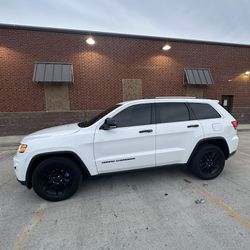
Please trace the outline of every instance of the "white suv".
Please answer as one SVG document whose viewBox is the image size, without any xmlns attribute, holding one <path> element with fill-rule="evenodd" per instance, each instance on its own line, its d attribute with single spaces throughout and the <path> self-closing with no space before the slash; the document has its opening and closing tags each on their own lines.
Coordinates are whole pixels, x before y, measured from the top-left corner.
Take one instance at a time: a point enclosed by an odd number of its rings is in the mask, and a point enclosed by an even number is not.
<svg viewBox="0 0 250 250">
<path fill-rule="evenodd" d="M 33 188 L 38 195 L 45 199 L 55 201 L 63 200 L 73 195 L 84 177 L 113 172 L 178 164 L 186 164 L 195 175 L 203 179 L 211 179 L 216 177 L 222 172 L 226 159 L 236 151 L 238 146 L 237 121 L 222 107 L 214 100 L 189 98 L 185 97 L 179 98 L 160 98 L 136 100 L 120 103 L 102 113 L 90 121 L 60 126 L 42 130 L 26 136 L 22 141 L 17 153 L 14 158 L 14 166 L 17 178 L 20 182 L 29 188 Z"/>
</svg>

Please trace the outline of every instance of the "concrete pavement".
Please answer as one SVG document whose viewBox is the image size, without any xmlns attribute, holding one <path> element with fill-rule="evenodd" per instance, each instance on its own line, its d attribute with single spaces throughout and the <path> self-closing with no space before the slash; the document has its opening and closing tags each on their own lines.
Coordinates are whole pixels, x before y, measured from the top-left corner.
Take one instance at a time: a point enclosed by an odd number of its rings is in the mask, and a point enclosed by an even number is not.
<svg viewBox="0 0 250 250">
<path fill-rule="evenodd" d="M 0 161 L 0 249 L 29 249 L 85 249 L 89 250 L 94 249 L 196 249 L 249 249 L 250 241 L 250 146 L 250 132 L 243 131 L 239 133 L 240 139 L 240 146 L 237 154 L 227 161 L 225 169 L 219 177 L 210 181 L 202 181 L 195 178 L 182 167 L 158 168 L 150 170 L 97 177 L 85 181 L 75 196 L 68 200 L 56 203 L 48 202 L 39 198 L 32 190 L 28 190 L 16 181 L 12 163 L 12 157 L 17 147 L 9 144 L 8 148 L 1 148 Z M 204 199 L 206 203 L 198 204 L 194 203 L 198 199 Z"/>
</svg>

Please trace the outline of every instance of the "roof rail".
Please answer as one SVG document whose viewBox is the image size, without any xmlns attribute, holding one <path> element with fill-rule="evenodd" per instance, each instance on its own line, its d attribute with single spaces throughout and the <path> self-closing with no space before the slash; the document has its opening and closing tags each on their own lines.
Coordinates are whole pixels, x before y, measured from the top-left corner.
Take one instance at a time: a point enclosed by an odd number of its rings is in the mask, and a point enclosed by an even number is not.
<svg viewBox="0 0 250 250">
<path fill-rule="evenodd" d="M 196 99 L 196 97 L 184 96 L 161 96 L 159 97 L 155 97 L 155 99 Z"/>
</svg>

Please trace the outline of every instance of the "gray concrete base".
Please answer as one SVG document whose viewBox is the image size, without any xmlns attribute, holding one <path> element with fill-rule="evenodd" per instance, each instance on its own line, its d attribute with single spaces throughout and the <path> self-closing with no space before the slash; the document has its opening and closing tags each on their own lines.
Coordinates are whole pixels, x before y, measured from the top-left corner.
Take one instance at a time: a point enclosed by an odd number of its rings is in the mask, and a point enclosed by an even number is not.
<svg viewBox="0 0 250 250">
<path fill-rule="evenodd" d="M 71 249 L 94 250 L 147 249 L 151 250 L 172 249 L 232 250 L 237 249 L 248 250 L 250 245 L 250 201 L 249 197 L 250 169 L 250 132 L 240 132 L 240 146 L 237 154 L 228 160 L 222 174 L 214 180 L 204 181 L 195 178 L 182 167 L 175 167 L 157 168 L 138 172 L 124 173 L 97 177 L 84 181 L 77 193 L 71 199 L 55 203 L 42 200 L 34 192 L 19 184 L 16 180 L 13 168 L 12 158 L 16 148 L 0 151 L 0 249 L 57 250 Z M 197 199 L 204 199 L 205 203 L 195 204 Z"/>
</svg>

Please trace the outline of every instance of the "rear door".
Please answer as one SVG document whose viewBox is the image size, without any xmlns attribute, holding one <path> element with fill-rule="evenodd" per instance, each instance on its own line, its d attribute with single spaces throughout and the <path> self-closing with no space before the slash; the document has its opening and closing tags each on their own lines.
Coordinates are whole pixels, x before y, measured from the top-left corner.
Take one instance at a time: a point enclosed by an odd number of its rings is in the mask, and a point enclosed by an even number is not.
<svg viewBox="0 0 250 250">
<path fill-rule="evenodd" d="M 118 114 L 111 118 L 115 119 L 118 127 L 108 130 L 103 130 L 99 128 L 96 129 L 94 144 L 94 150 L 97 168 L 99 173 L 110 172 L 135 169 L 155 166 L 155 124 L 152 124 L 152 104 L 135 104 L 137 105 L 130 106 L 119 112 Z"/>
<path fill-rule="evenodd" d="M 156 131 L 156 166 L 172 164 L 186 163 L 192 151 L 196 144 L 203 136 L 203 132 L 200 124 L 198 120 L 196 120 L 185 103 L 181 102 L 157 102 L 155 105 Z"/>
</svg>

